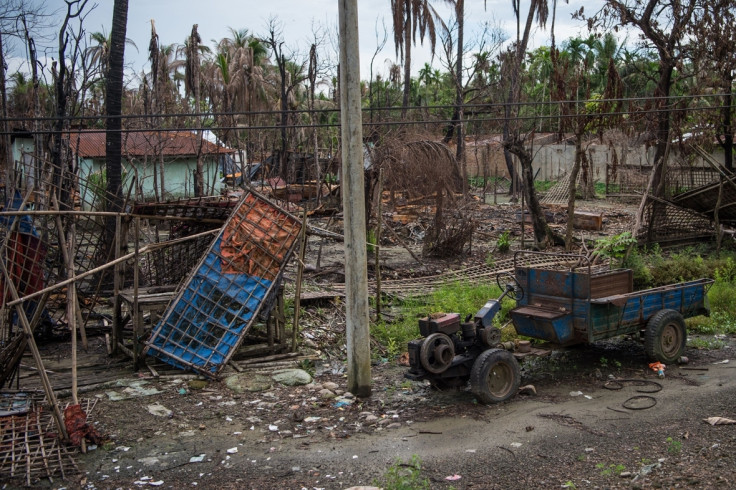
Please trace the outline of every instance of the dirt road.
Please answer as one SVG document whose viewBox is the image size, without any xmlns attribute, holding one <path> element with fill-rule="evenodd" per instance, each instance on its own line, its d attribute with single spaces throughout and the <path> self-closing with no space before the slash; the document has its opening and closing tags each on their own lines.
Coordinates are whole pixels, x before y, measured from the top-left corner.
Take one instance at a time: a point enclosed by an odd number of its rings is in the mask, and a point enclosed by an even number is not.
<svg viewBox="0 0 736 490">
<path fill-rule="evenodd" d="M 402 382 L 402 368 L 388 364 L 374 368 L 374 395 L 337 408 L 334 399 L 322 400 L 319 395 L 319 387 L 274 388 L 266 392 L 235 395 L 220 384 L 211 384 L 204 391 L 182 390 L 183 382 L 151 381 L 162 393 L 149 397 L 112 402 L 103 395 L 96 411 L 98 427 L 114 437 L 112 443 L 81 458 L 88 488 L 125 488 L 154 483 L 166 488 L 219 488 L 340 489 L 379 482 L 389 466 L 417 455 L 421 461 L 421 479 L 428 478 L 431 488 L 569 488 L 654 487 L 733 488 L 736 484 L 736 425 L 708 425 L 703 419 L 715 416 L 736 419 L 736 363 L 733 338 L 729 347 L 715 351 L 686 351 L 692 362 L 685 366 L 669 366 L 662 380 L 649 370 L 642 352 L 627 345 L 604 345 L 572 350 L 558 358 L 526 367 L 525 382 L 534 382 L 537 395 L 517 395 L 508 402 L 497 406 L 479 406 L 469 392 L 437 392 L 423 385 Z M 156 402 L 172 410 L 170 417 L 153 416 L 145 407 Z M 341 375 L 323 375 L 315 382 L 345 384 Z M 645 379 L 647 384 L 610 381 L 616 379 Z M 189 462 L 201 454 L 202 462 Z"/>
</svg>

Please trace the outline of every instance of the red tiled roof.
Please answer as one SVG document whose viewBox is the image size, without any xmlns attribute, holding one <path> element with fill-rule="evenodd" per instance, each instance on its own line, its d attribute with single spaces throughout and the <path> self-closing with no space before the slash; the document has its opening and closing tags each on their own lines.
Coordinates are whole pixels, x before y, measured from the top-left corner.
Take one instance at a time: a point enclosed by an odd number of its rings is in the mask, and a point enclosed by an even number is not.
<svg viewBox="0 0 736 490">
<path fill-rule="evenodd" d="M 177 156 L 196 156 L 199 142 L 197 135 L 187 131 L 148 131 L 123 133 L 122 142 L 122 155 L 138 157 L 145 156 L 160 155 L 172 157 Z M 80 157 L 87 158 L 106 157 L 106 139 L 104 131 L 81 131 L 69 133 L 71 149 Z M 236 150 L 222 147 L 203 139 L 202 144 L 202 154 L 207 155 L 232 153 Z"/>
</svg>

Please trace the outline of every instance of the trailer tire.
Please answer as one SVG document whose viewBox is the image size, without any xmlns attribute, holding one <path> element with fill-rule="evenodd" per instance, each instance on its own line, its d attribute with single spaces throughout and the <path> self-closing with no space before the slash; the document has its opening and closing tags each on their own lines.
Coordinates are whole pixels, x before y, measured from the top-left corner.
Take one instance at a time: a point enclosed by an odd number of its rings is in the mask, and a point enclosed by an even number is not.
<svg viewBox="0 0 736 490">
<path fill-rule="evenodd" d="M 665 364 L 675 363 L 682 355 L 685 348 L 687 337 L 687 333 L 685 323 L 681 314 L 675 310 L 665 309 L 658 312 L 653 316 L 648 321 L 645 333 L 645 350 L 650 359 L 656 360 Z"/>
<path fill-rule="evenodd" d="M 490 349 L 483 352 L 475 361 L 471 370 L 470 382 L 472 391 L 483 404 L 499 403 L 508 399 L 517 392 L 521 379 L 521 374 L 519 365 L 513 354 L 508 351 L 500 349 Z"/>
</svg>

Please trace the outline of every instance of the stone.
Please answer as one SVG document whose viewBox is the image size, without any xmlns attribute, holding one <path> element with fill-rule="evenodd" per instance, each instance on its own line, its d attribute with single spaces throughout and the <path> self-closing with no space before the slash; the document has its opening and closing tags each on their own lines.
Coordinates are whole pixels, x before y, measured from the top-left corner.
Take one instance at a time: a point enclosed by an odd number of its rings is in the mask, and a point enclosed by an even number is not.
<svg viewBox="0 0 736 490">
<path fill-rule="evenodd" d="M 401 424 L 399 423 L 392 423 L 388 425 L 385 427 L 388 429 L 397 429 L 401 427 Z"/>
<path fill-rule="evenodd" d="M 157 404 L 147 405 L 147 411 L 153 415 L 163 417 L 170 417 L 174 414 L 171 410 L 160 404 L 156 403 Z"/>
<path fill-rule="evenodd" d="M 187 382 L 187 386 L 192 390 L 199 390 L 203 389 L 207 386 L 207 382 L 206 380 L 202 380 L 194 379 L 195 380 L 190 380 Z"/>
<path fill-rule="evenodd" d="M 319 396 L 322 398 L 332 398 L 336 395 L 333 392 L 327 389 L 323 389 L 319 391 Z"/>
<path fill-rule="evenodd" d="M 526 385 L 519 388 L 519 394 L 537 395 L 536 388 L 532 385 Z"/>
<path fill-rule="evenodd" d="M 256 392 L 264 391 L 270 389 L 272 385 L 272 381 L 269 377 L 258 374 L 254 375 L 251 373 L 238 373 L 225 379 L 225 385 L 235 393 Z"/>
<path fill-rule="evenodd" d="M 301 369 L 287 369 L 276 372 L 272 375 L 272 379 L 276 382 L 288 386 L 299 386 L 306 385 L 312 382 L 312 378 L 309 373 Z"/>
<path fill-rule="evenodd" d="M 145 466 L 158 466 L 160 462 L 159 458 L 153 457 L 146 457 L 136 460 Z"/>
<path fill-rule="evenodd" d="M 334 391 L 339 388 L 339 385 L 337 383 L 331 382 L 326 382 L 322 383 L 323 388 L 328 389 L 332 391 Z"/>
<path fill-rule="evenodd" d="M 372 414 L 369 415 L 365 417 L 365 422 L 368 423 L 372 423 L 377 421 L 378 419 L 378 417 Z"/>
</svg>

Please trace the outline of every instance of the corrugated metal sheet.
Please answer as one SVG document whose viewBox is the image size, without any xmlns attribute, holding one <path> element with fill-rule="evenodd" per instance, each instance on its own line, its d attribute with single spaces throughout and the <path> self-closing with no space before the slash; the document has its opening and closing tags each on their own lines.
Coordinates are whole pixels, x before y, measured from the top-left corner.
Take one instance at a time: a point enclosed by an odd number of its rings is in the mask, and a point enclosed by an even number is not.
<svg viewBox="0 0 736 490">
<path fill-rule="evenodd" d="M 148 131 L 144 132 L 129 132 L 123 134 L 121 151 L 124 158 L 127 156 L 140 157 L 144 156 L 161 155 L 165 157 L 186 156 L 196 156 L 198 152 L 199 139 L 195 133 L 184 131 Z M 81 131 L 69 133 L 70 146 L 76 154 L 84 158 L 96 158 L 105 157 L 106 153 L 105 131 Z M 236 150 L 223 147 L 203 139 L 202 144 L 202 154 L 207 155 L 232 153 Z"/>
</svg>

